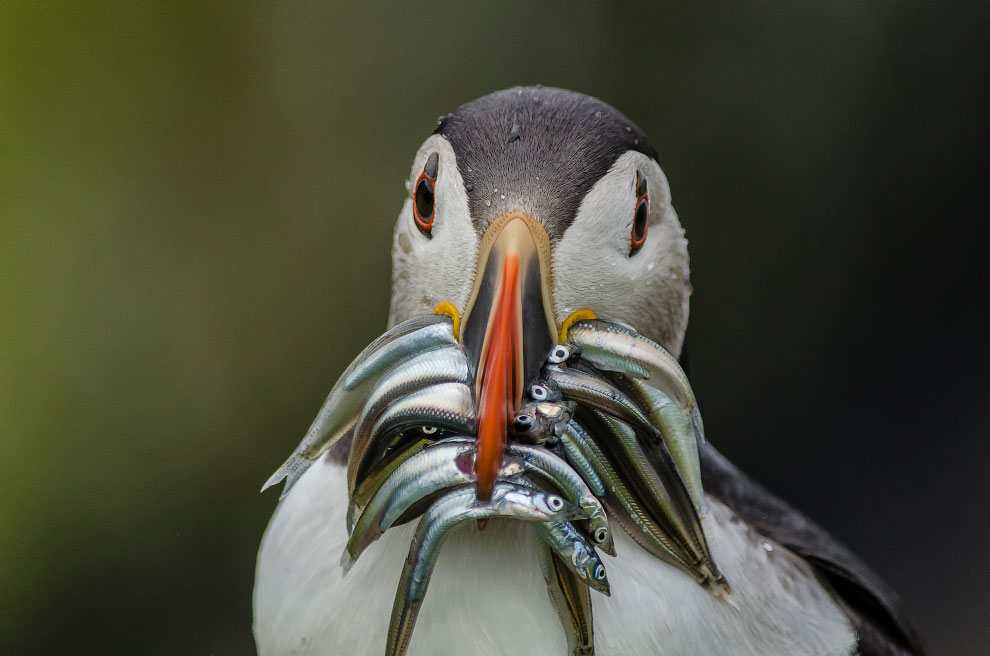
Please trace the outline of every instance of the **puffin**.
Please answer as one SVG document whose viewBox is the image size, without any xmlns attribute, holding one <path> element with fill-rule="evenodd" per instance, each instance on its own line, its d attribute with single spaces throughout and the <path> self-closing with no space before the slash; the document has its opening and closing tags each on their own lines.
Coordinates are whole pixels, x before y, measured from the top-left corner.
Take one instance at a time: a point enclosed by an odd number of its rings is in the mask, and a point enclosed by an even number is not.
<svg viewBox="0 0 990 656">
<path fill-rule="evenodd" d="M 517 356 L 487 363 L 487 369 L 508 377 L 532 377 L 565 322 L 582 308 L 632 327 L 683 361 L 691 288 L 687 243 L 656 148 L 635 124 L 607 103 L 577 92 L 540 86 L 511 88 L 486 95 L 443 117 L 414 156 L 392 242 L 392 291 L 388 326 L 447 307 L 463 320 L 463 341 L 474 358 L 500 358 L 503 352 L 478 354 L 478 344 L 492 340 L 493 316 L 510 304 L 517 318 L 502 338 L 522 345 Z M 705 440 L 697 440 L 706 511 L 702 521 L 708 544 L 732 592 L 715 596 L 682 571 L 654 556 L 621 531 L 614 532 L 614 557 L 606 559 L 612 594 L 594 597 L 594 652 L 602 656 L 664 655 L 671 656 L 920 655 L 923 649 L 895 594 L 853 553 L 811 520 L 746 476 Z M 346 435 L 302 473 L 274 511 L 258 552 L 253 601 L 253 631 L 261 656 L 383 654 L 395 589 L 415 528 L 415 521 L 389 529 L 345 575 L 340 559 L 348 540 L 347 466 L 351 435 Z M 457 531 L 442 548 L 408 653 L 420 655 L 541 656 L 571 653 L 545 588 L 527 522 L 498 521 Z M 485 403 L 502 404 L 505 385 L 479 383 L 478 487 L 490 487 L 508 429 L 484 414 Z M 515 293 L 503 293 L 511 262 Z"/>
</svg>

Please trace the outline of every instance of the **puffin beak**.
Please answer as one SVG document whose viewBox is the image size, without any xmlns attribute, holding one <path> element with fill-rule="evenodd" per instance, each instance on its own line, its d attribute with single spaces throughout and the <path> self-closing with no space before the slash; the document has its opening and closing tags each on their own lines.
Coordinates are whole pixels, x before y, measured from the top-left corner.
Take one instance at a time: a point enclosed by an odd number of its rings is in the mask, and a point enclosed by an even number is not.
<svg viewBox="0 0 990 656">
<path fill-rule="evenodd" d="M 551 297 L 552 282 L 550 241 L 544 228 L 527 213 L 516 211 L 501 216 L 490 225 L 482 239 L 474 288 L 463 322 L 461 337 L 476 372 L 475 396 L 478 422 L 478 450 L 475 463 L 479 500 L 488 501 L 501 464 L 513 417 L 521 402 L 525 387 L 538 373 L 557 337 Z"/>
</svg>

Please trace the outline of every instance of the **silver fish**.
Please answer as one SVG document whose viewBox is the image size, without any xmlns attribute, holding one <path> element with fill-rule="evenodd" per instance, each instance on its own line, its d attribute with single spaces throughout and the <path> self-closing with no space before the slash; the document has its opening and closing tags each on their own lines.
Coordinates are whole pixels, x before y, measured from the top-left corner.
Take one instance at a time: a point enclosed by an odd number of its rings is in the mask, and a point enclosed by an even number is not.
<svg viewBox="0 0 990 656">
<path fill-rule="evenodd" d="M 694 563 L 702 563 L 714 581 L 721 580 L 722 576 L 715 565 L 698 515 L 680 476 L 662 445 L 657 442 L 640 442 L 630 426 L 598 410 L 591 411 L 610 434 L 608 444 L 617 447 L 625 463 L 630 465 L 643 491 L 642 499 L 658 514 L 655 518 L 674 540 L 692 554 Z M 648 457 L 644 449 L 651 449 L 653 459 Z M 658 475 L 654 465 L 660 466 L 662 475 Z"/>
<path fill-rule="evenodd" d="M 471 389 L 467 384 L 447 382 L 425 387 L 395 401 L 377 418 L 366 418 L 366 423 L 374 422 L 370 429 L 366 426 L 358 426 L 355 433 L 369 436 L 361 442 L 356 439 L 352 445 L 348 465 L 348 494 L 352 494 L 367 468 L 382 455 L 394 436 L 411 427 L 425 425 L 463 434 L 475 434 L 475 412 Z"/>
<path fill-rule="evenodd" d="M 554 484 L 566 497 L 570 502 L 579 506 L 588 516 L 588 525 L 590 534 L 597 545 L 610 555 L 615 555 L 613 540 L 606 513 L 601 503 L 582 478 L 564 459 L 545 449 L 511 442 L 506 448 L 507 455 L 519 457 L 525 464 L 527 470 L 534 471 Z"/>
<path fill-rule="evenodd" d="M 601 375 L 572 367 L 564 367 L 557 365 L 545 365 L 542 374 L 549 382 L 559 387 L 564 398 L 584 404 L 604 411 L 627 423 L 649 430 L 652 426 L 647 418 L 634 402 Z"/>
<path fill-rule="evenodd" d="M 565 458 L 572 467 L 580 474 L 582 478 L 596 496 L 601 497 L 605 496 L 606 492 L 604 484 L 601 478 L 594 467 L 582 451 L 576 447 L 571 439 L 567 439 L 566 426 L 565 430 L 560 439 L 560 444 L 561 450 Z"/>
<path fill-rule="evenodd" d="M 401 656 L 406 653 L 415 625 L 442 543 L 453 530 L 471 521 L 499 517 L 506 517 L 526 521 L 567 521 L 583 517 L 582 511 L 559 496 L 504 482 L 498 482 L 494 485 L 490 502 L 479 502 L 475 493 L 475 487 L 471 485 L 450 492 L 433 505 L 418 524 L 400 579 L 391 616 L 387 639 L 386 656 Z"/>
<path fill-rule="evenodd" d="M 514 416 L 513 429 L 515 438 L 531 444 L 542 445 L 557 438 L 572 417 L 575 403 L 569 402 L 530 401 L 521 406 Z"/>
<path fill-rule="evenodd" d="M 475 482 L 474 461 L 477 443 L 473 440 L 448 440 L 430 446 L 403 462 L 374 494 L 355 523 L 341 560 L 341 565 L 346 573 L 367 547 L 380 537 L 414 504 L 440 490 Z M 523 470 L 520 462 L 504 462 L 499 475 L 500 479 L 517 475 Z"/>
<path fill-rule="evenodd" d="M 415 503 L 442 489 L 475 481 L 474 464 L 476 441 L 470 438 L 452 437 L 433 445 L 411 457 L 398 467 L 373 496 L 353 527 L 341 564 L 346 573 L 365 549 L 393 525 Z M 614 547 L 606 513 L 600 502 L 580 477 L 564 460 L 547 450 L 518 444 L 509 444 L 498 476 L 499 480 L 510 480 L 526 473 L 536 474 L 554 484 L 570 502 L 578 506 L 587 514 L 589 531 L 594 541 L 607 553 L 614 555 Z"/>
<path fill-rule="evenodd" d="M 402 463 L 420 452 L 429 445 L 437 443 L 432 440 L 424 437 L 399 452 L 382 466 L 374 468 L 369 474 L 356 488 L 350 499 L 351 507 L 357 509 L 364 508 L 372 497 Z M 354 526 L 349 516 L 348 521 L 348 532 Z"/>
<path fill-rule="evenodd" d="M 328 449 L 354 427 L 358 412 L 378 374 L 419 352 L 448 344 L 455 344 L 451 318 L 441 315 L 424 315 L 400 323 L 374 341 L 355 358 L 333 387 L 305 436 L 291 455 L 262 486 L 263 491 L 283 480 L 285 484 L 280 497 L 284 498 L 301 475 Z"/>
<path fill-rule="evenodd" d="M 604 565 L 592 546 L 580 532 L 569 522 L 547 522 L 535 525 L 537 532 L 553 551 L 559 556 L 566 566 L 580 578 L 583 583 L 607 596 L 611 594 Z"/>
<path fill-rule="evenodd" d="M 639 545 L 658 558 L 684 571 L 700 582 L 704 582 L 707 576 L 692 564 L 693 560 L 685 550 L 665 532 L 656 523 L 642 507 L 611 465 L 605 455 L 584 428 L 576 421 L 571 421 L 560 441 L 582 453 L 604 483 L 606 493 L 604 501 L 610 515 Z"/>
<path fill-rule="evenodd" d="M 660 435 L 695 504 L 699 514 L 704 515 L 706 508 L 706 504 L 701 476 L 698 446 L 695 434 L 690 427 L 683 411 L 669 395 L 641 380 L 617 373 L 615 378 L 619 386 L 638 404 L 645 410 L 649 419 L 660 431 Z"/>
<path fill-rule="evenodd" d="M 591 407 L 587 408 L 613 437 L 605 443 L 617 449 L 622 461 L 628 462 L 643 488 L 644 500 L 658 522 L 668 530 L 668 535 L 691 553 L 695 562 L 704 561 L 716 574 L 695 504 L 683 481 L 677 468 L 662 442 L 662 436 L 634 402 L 611 383 L 597 374 L 569 367 L 549 365 L 543 368 L 548 380 L 558 385 L 565 398 L 581 401 Z M 641 446 L 634 428 L 647 437 Z M 653 459 L 649 459 L 644 451 L 644 447 L 649 449 Z"/>
<path fill-rule="evenodd" d="M 366 447 L 375 423 L 390 404 L 399 398 L 426 387 L 442 383 L 468 383 L 470 379 L 467 359 L 462 349 L 458 347 L 445 347 L 418 354 L 405 361 L 401 367 L 396 367 L 380 379 L 367 399 L 357 421 L 351 446 L 351 453 L 363 453 Z"/>
<path fill-rule="evenodd" d="M 599 319 L 576 322 L 568 331 L 568 340 L 581 350 L 582 357 L 599 369 L 626 373 L 631 376 L 649 380 L 651 385 L 663 391 L 677 401 L 688 415 L 693 430 L 698 440 L 704 440 L 704 430 L 698 405 L 688 378 L 675 358 L 660 345 L 639 334 L 629 326 Z"/>
<path fill-rule="evenodd" d="M 594 656 L 594 638 L 592 605 L 589 588 L 555 555 L 542 539 L 536 540 L 540 565 L 551 600 L 557 611 L 565 632 L 570 656 Z"/>
<path fill-rule="evenodd" d="M 423 325 L 409 335 L 416 335 L 411 339 L 394 339 L 385 341 L 375 349 L 378 339 L 359 356 L 359 361 L 343 375 L 345 389 L 356 389 L 369 379 L 378 377 L 381 373 L 396 363 L 430 348 L 456 345 L 457 341 L 453 334 L 453 324 L 451 319 L 443 315 L 428 315 L 418 318 Z M 416 317 L 399 326 L 417 321 Z M 366 352 L 368 356 L 362 357 Z"/>
</svg>

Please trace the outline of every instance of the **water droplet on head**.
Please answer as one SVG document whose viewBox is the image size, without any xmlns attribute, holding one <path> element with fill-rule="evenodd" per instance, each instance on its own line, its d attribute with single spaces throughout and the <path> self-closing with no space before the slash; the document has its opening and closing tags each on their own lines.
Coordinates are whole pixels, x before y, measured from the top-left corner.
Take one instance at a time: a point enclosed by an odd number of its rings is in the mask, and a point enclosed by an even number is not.
<svg viewBox="0 0 990 656">
<path fill-rule="evenodd" d="M 596 111 L 595 113 L 595 117 L 597 118 L 601 118 L 602 114 L 601 111 Z"/>
<path fill-rule="evenodd" d="M 627 133 L 631 132 L 631 127 L 629 126 L 625 126 L 625 130 Z"/>
<path fill-rule="evenodd" d="M 633 140 L 635 146 L 639 144 L 639 139 L 637 138 Z"/>
<path fill-rule="evenodd" d="M 505 194 L 504 194 L 500 195 L 501 200 L 506 198 Z"/>
<path fill-rule="evenodd" d="M 486 207 L 490 207 L 491 206 L 491 202 L 490 200 L 486 200 L 485 203 Z"/>
</svg>

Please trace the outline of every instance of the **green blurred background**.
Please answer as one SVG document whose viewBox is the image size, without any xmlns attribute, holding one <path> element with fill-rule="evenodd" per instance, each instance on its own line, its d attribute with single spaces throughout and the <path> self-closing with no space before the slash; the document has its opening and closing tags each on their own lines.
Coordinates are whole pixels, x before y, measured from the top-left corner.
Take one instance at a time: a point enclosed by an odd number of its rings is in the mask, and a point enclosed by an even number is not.
<svg viewBox="0 0 990 656">
<path fill-rule="evenodd" d="M 622 109 L 657 142 L 692 249 L 695 287 L 690 338 L 692 374 L 711 439 L 741 466 L 823 523 L 865 557 L 900 593 L 934 654 L 984 654 L 990 641 L 988 479 L 986 248 L 975 232 L 986 217 L 988 10 L 976 4 L 863 2 L 636 4 L 622 2 L 429 4 L 33 3 L 0 2 L 0 653 L 252 654 L 251 595 L 255 551 L 278 496 L 257 489 L 297 443 L 339 372 L 384 327 L 389 289 L 389 240 L 412 155 L 439 115 L 493 89 L 538 82 L 592 93 Z"/>
</svg>

